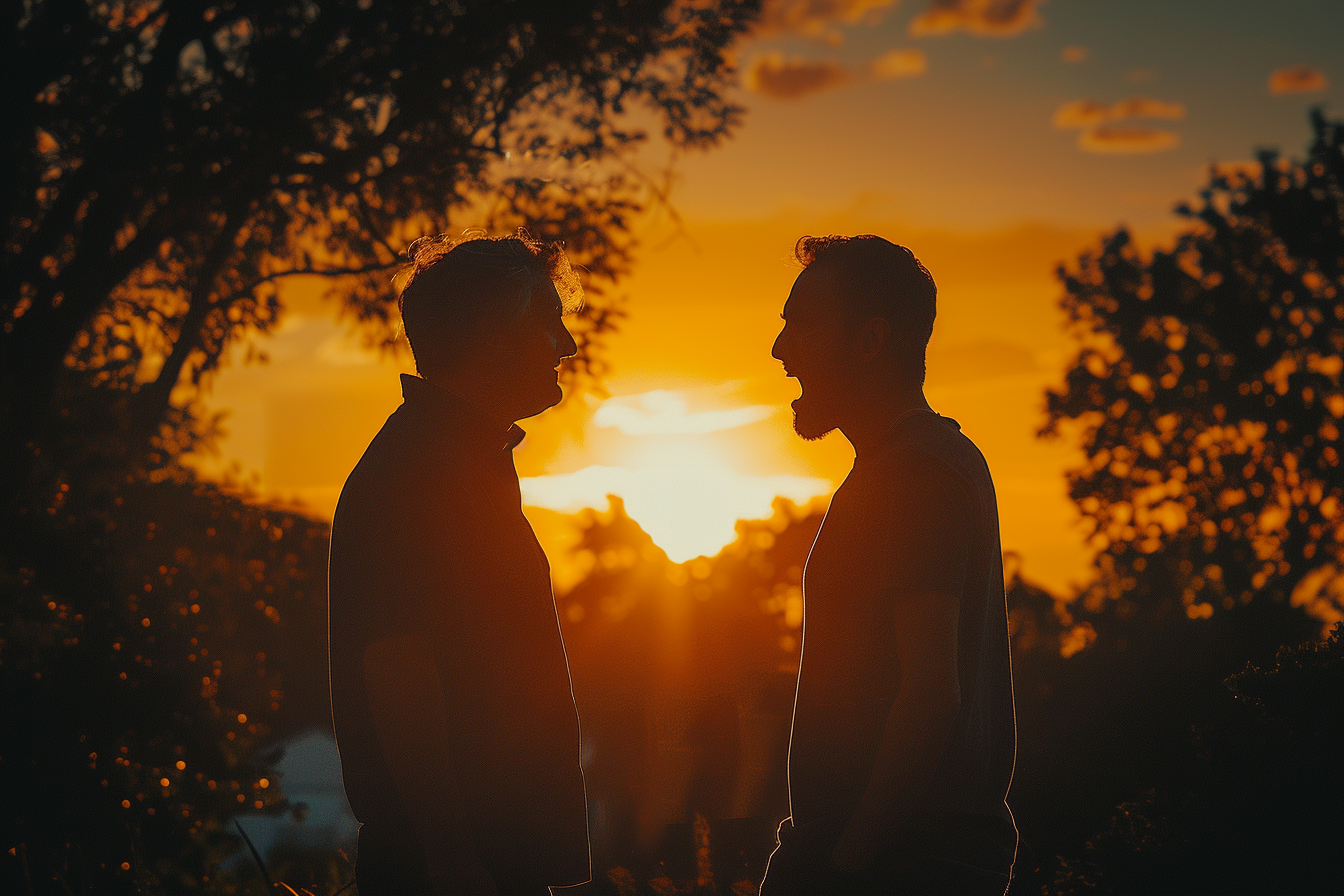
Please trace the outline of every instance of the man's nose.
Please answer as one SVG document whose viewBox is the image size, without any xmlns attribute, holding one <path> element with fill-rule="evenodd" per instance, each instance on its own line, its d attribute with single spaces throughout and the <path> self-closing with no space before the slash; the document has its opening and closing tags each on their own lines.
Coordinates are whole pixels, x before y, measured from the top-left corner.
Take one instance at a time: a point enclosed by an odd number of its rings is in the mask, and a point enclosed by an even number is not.
<svg viewBox="0 0 1344 896">
<path fill-rule="evenodd" d="M 557 334 L 557 344 L 556 346 L 561 358 L 567 358 L 577 354 L 577 345 L 572 335 L 562 321 L 559 326 L 559 330 Z"/>
<path fill-rule="evenodd" d="M 773 358 L 782 362 L 784 361 L 782 354 L 785 341 L 785 333 L 782 329 L 772 346 L 771 354 Z"/>
</svg>

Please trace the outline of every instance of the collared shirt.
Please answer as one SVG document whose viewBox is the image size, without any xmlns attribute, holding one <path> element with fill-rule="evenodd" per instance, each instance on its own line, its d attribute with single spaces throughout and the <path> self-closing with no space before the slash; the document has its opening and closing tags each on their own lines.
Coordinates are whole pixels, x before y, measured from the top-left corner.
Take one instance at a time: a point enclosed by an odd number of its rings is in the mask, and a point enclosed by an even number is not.
<svg viewBox="0 0 1344 896">
<path fill-rule="evenodd" d="M 956 648 L 960 707 L 949 742 L 922 804 L 890 807 L 890 816 L 929 829 L 950 817 L 993 820 L 1009 865 L 1016 837 L 1005 801 L 1014 763 L 1015 732 L 1004 584 L 995 494 L 984 458 L 953 420 L 924 411 L 901 422 L 870 452 L 863 453 L 833 499 L 804 571 L 804 632 L 789 761 L 790 795 L 794 825 L 828 828 L 835 837 L 848 822 L 871 777 L 888 714 L 902 686 L 896 631 L 902 618 L 901 596 L 916 592 L 946 595 L 959 626 Z M 918 836 L 918 830 L 892 831 L 895 838 Z"/>
<path fill-rule="evenodd" d="M 577 715 L 545 557 L 523 513 L 512 451 L 524 433 L 516 425 L 504 430 L 452 394 L 417 377 L 403 376 L 404 401 L 377 435 L 344 485 L 333 523 L 330 568 L 330 639 L 332 707 L 347 796 L 359 821 L 411 835 L 374 730 L 360 665 L 366 649 L 380 638 L 417 633 L 432 647 L 443 686 L 463 814 L 472 821 L 477 857 L 496 879 L 565 886 L 588 880 L 589 858 Z"/>
</svg>

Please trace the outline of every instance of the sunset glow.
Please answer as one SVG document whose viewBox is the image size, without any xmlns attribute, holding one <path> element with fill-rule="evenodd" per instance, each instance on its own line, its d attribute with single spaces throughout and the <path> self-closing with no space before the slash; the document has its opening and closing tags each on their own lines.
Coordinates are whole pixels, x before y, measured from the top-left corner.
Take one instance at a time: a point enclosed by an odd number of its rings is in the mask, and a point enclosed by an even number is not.
<svg viewBox="0 0 1344 896">
<path fill-rule="evenodd" d="M 984 453 L 995 476 L 1004 548 L 1025 556 L 1029 578 L 1065 593 L 1090 577 L 1090 557 L 1063 474 L 1076 459 L 1068 443 L 1038 439 L 1045 390 L 1059 381 L 1073 346 L 1057 307 L 1055 269 L 1111 228 L 1126 223 L 1144 247 L 1160 244 L 1177 224 L 1170 207 L 1202 184 L 1211 161 L 1227 171 L 1249 169 L 1251 146 L 1299 150 L 1309 105 L 1338 106 L 1342 80 L 1332 61 L 1340 14 L 1332 7 L 1248 7 L 1235 15 L 1211 15 L 1200 4 L 771 3 L 757 31 L 738 47 L 744 125 L 714 151 L 679 155 L 670 199 L 673 215 L 655 203 L 632 225 L 642 248 L 618 289 L 630 302 L 606 349 L 605 398 L 579 397 L 522 423 L 529 435 L 514 454 L 529 505 L 553 509 L 537 532 L 557 571 L 565 568 L 576 537 L 568 509 L 603 508 L 612 493 L 674 560 L 715 553 L 732 538 L 736 519 L 768 516 L 775 495 L 803 500 L 828 494 L 845 478 L 854 455 L 840 434 L 805 444 L 791 432 L 788 407 L 798 390 L 769 353 L 796 272 L 789 250 L 802 234 L 875 232 L 912 248 L 939 283 L 938 323 L 930 349 L 927 395 L 937 410 L 956 419 Z M 209 476 L 234 475 L 329 520 L 345 477 L 401 398 L 397 374 L 413 370 L 409 356 L 370 352 L 320 296 L 329 284 L 295 282 L 285 286 L 286 317 L 257 347 L 272 358 L 269 366 L 227 365 L 211 392 L 212 407 L 228 412 L 221 455 L 198 463 Z M 538 162 L 514 156 L 516 173 L 557 176 Z M 654 140 L 641 163 L 656 172 L 664 162 Z"/>
<path fill-rule="evenodd" d="M 801 504 L 831 492 L 831 483 L 824 479 L 786 475 L 764 476 L 742 474 L 721 463 L 710 451 L 696 449 L 631 467 L 592 465 L 568 474 L 532 476 L 520 480 L 525 504 L 572 514 L 586 508 L 605 510 L 608 506 L 607 496 L 614 495 L 624 500 L 627 512 L 674 562 L 684 562 L 699 556 L 712 556 L 734 540 L 737 520 L 769 518 L 773 500 L 780 496 Z"/>
</svg>

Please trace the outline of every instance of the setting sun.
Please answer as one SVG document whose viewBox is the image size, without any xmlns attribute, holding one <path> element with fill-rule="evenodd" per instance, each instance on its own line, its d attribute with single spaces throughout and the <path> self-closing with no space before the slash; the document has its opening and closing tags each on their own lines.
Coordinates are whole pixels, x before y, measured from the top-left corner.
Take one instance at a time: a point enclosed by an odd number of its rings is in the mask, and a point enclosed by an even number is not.
<svg viewBox="0 0 1344 896">
<path fill-rule="evenodd" d="M 700 556 L 713 556 L 736 538 L 735 525 L 738 520 L 768 518 L 775 497 L 783 497 L 800 504 L 831 492 L 831 483 L 824 479 L 788 475 L 756 476 L 741 473 L 724 464 L 713 452 L 700 446 L 689 449 L 651 453 L 627 466 L 592 465 L 568 474 L 532 476 L 520 480 L 525 504 L 572 514 L 585 508 L 606 509 L 609 495 L 621 497 L 628 513 L 676 563 Z"/>
</svg>

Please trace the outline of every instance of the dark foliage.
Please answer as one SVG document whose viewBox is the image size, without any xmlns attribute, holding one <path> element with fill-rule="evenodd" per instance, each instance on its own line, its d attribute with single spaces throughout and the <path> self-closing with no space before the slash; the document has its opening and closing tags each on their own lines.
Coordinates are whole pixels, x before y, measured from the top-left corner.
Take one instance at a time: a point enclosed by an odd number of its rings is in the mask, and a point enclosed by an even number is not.
<svg viewBox="0 0 1344 896">
<path fill-rule="evenodd" d="M 8 6 L 4 51 L 13 76 L 2 99 L 9 164 L 0 185 L 5 212 L 0 383 L 4 469 L 23 471 L 55 410 L 53 400 L 71 369 L 92 371 L 92 384 L 134 393 L 123 424 L 143 448 L 153 442 L 166 413 L 187 403 L 233 340 L 272 327 L 281 312 L 277 282 L 305 271 L 336 278 L 339 299 L 375 344 L 394 340 L 389 275 L 410 239 L 446 228 L 469 206 L 467 223 L 503 227 L 526 224 L 540 237 L 562 239 L 599 289 L 579 329 L 586 343 L 613 322 L 599 291 L 630 263 L 629 217 L 651 194 L 629 157 L 647 134 L 627 112 L 639 109 L 674 147 L 708 146 L 725 136 L 741 110 L 721 97 L 732 76 L 724 51 L 757 12 L 755 2 L 438 2 L 376 3 L 359 0 L 200 3 L 135 0 L 101 4 L 38 0 Z M 22 476 L 6 472 L 0 497 L 8 503 Z"/>
<path fill-rule="evenodd" d="M 325 528 L 299 515 L 265 508 L 193 479 L 181 459 L 212 444 L 218 429 L 198 402 L 230 346 L 270 330 L 284 312 L 279 284 L 299 274 L 326 276 L 339 307 L 371 344 L 388 346 L 396 336 L 390 277 L 404 246 L 422 233 L 479 224 L 503 230 L 526 224 L 539 238 L 564 239 L 572 261 L 586 270 L 589 304 L 575 325 L 584 349 L 570 373 L 580 379 L 601 375 L 599 340 L 620 314 L 610 287 L 631 261 L 630 216 L 661 192 L 632 162 L 651 128 L 677 150 L 711 145 L 729 133 L 741 111 L 722 96 L 732 76 L 725 49 L 757 12 L 755 2 L 447 2 L 118 0 L 36 0 L 4 7 L 3 48 L 11 77 L 0 99 L 6 124 L 0 307 L 0 692 L 6 711 L 0 767 L 6 800 L 0 854 L 5 892 L 177 891 L 220 886 L 216 865 L 236 845 L 226 821 L 237 810 L 283 806 L 274 786 L 263 787 L 267 737 L 323 718 Z"/>
<path fill-rule="evenodd" d="M 1254 171 L 1213 172 L 1198 209 L 1178 208 L 1194 225 L 1169 248 L 1142 259 L 1122 230 L 1062 275 L 1065 308 L 1083 344 L 1061 391 L 1050 394 L 1047 433 L 1079 438 L 1088 460 L 1070 475 L 1072 495 L 1092 528 L 1098 580 L 1076 600 L 1066 603 L 1015 585 L 1015 666 L 1021 747 L 1013 797 L 1025 843 L 1014 891 L 1140 893 L 1334 891 L 1340 881 L 1322 837 L 1339 832 L 1326 807 L 1340 798 L 1328 768 L 1339 737 L 1340 680 L 1327 657 L 1339 644 L 1284 654 L 1276 671 L 1232 678 L 1235 704 L 1222 682 L 1247 663 L 1270 664 L 1279 645 L 1300 643 L 1340 616 L 1341 495 L 1338 449 L 1344 333 L 1344 126 L 1313 115 L 1315 139 L 1304 162 L 1287 162 L 1266 151 Z M 1254 711 L 1245 697 L 1269 697 Z"/>
<path fill-rule="evenodd" d="M 1019 741 L 1017 765 L 1010 800 L 1022 837 L 1013 893 L 1052 891 L 1059 875 L 1082 875 L 1078 857 L 1091 854 L 1086 841 L 1110 825 L 1140 825 L 1145 800 L 1164 800 L 1191 787 L 1199 760 L 1192 746 L 1193 731 L 1219 725 L 1228 696 L 1221 682 L 1248 662 L 1271 662 L 1278 644 L 1297 643 L 1314 634 L 1316 622 L 1283 603 L 1256 600 L 1198 621 L 1174 615 L 1159 621 L 1120 616 L 1111 603 L 1094 615 L 1017 579 L 1009 583 L 1009 602 L 1013 631 L 1015 688 Z"/>
<path fill-rule="evenodd" d="M 1120 806 L 1104 832 L 1089 840 L 1080 860 L 1064 863 L 1051 891 L 1063 894 L 1098 893 L 1335 893 L 1344 885 L 1337 849 L 1344 827 L 1339 810 L 1344 793 L 1338 767 L 1344 743 L 1344 626 L 1338 624 L 1327 641 L 1280 651 L 1271 668 L 1250 667 L 1227 680 L 1227 688 L 1213 704 L 1213 719 L 1197 728 L 1186 756 L 1189 777 L 1174 786 L 1151 791 L 1138 801 Z"/>
<path fill-rule="evenodd" d="M 5 846 L 4 891 L 60 892 L 174 891 L 208 886 L 219 862 L 238 846 L 226 820 L 235 812 L 283 808 L 282 799 L 265 775 L 274 757 L 263 750 L 285 696 L 275 660 L 286 659 L 295 630 L 320 638 L 325 606 L 326 527 L 291 513 L 251 505 L 214 487 L 181 477 L 158 482 L 132 481 L 101 490 L 76 480 L 55 492 L 47 513 L 2 553 L 6 608 L 0 659 L 0 689 L 7 716 L 0 747 L 0 783 L 7 797 L 1 828 Z M 56 562 L 30 563 L 33 556 L 55 557 Z"/>
<path fill-rule="evenodd" d="M 1093 612 L 1110 599 L 1123 615 L 1203 617 L 1257 599 L 1293 602 L 1329 623 L 1341 618 L 1340 569 L 1344 554 L 1344 485 L 1340 476 L 1339 442 L 1344 393 L 1344 125 L 1313 114 L 1315 137 L 1304 160 L 1289 162 L 1266 150 L 1254 172 L 1213 172 L 1198 206 L 1177 209 L 1194 224 L 1168 248 L 1143 259 L 1122 229 L 1060 274 L 1066 290 L 1062 303 L 1083 346 L 1068 372 L 1064 389 L 1049 394 L 1047 434 L 1076 435 L 1088 460 L 1070 475 L 1071 494 L 1091 526 L 1099 580 L 1084 600 Z"/>
</svg>

